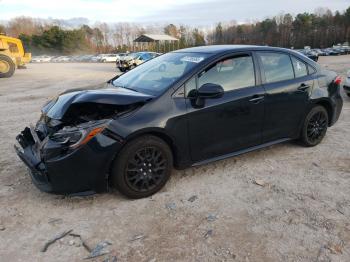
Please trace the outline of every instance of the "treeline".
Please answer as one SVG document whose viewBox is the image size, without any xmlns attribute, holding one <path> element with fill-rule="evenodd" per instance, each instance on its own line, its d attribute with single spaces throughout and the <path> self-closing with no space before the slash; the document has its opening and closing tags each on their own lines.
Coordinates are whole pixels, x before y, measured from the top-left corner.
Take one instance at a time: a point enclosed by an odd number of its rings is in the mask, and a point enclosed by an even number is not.
<svg viewBox="0 0 350 262">
<path fill-rule="evenodd" d="M 147 50 L 165 52 L 174 49 L 202 45 L 206 45 L 204 34 L 201 30 L 187 26 L 181 26 L 178 28 L 172 24 L 164 27 L 149 25 L 145 26 L 129 23 L 118 23 L 114 24 L 98 23 L 93 26 L 83 25 L 75 29 L 68 29 L 58 23 L 48 23 L 44 20 L 40 20 L 27 17 L 18 17 L 11 20 L 5 25 L 0 25 L 0 31 L 8 35 L 20 38 L 24 44 L 26 49 L 34 54 L 89 54 L 132 51 L 140 50 L 147 48 Z M 156 34 L 165 33 L 179 38 L 179 42 L 175 44 L 163 43 L 158 46 L 154 45 L 143 46 L 134 44 L 133 40 L 145 32 Z"/>
<path fill-rule="evenodd" d="M 333 14 L 330 10 L 321 8 L 317 9 L 313 14 L 305 13 L 299 14 L 294 17 L 290 14 L 283 14 L 255 23 L 239 25 L 235 23 L 227 24 L 218 23 L 216 27 L 207 37 L 207 43 L 212 44 L 251 44 L 301 48 L 305 46 L 320 47 L 322 48 L 327 47 L 350 40 L 350 6 L 346 11 L 342 12 L 337 11 Z"/>
<path fill-rule="evenodd" d="M 0 26 L 0 31 L 8 35 L 21 38 L 25 45 L 26 49 L 36 54 L 67 54 L 120 52 L 144 49 L 163 52 L 175 48 L 181 48 L 209 44 L 251 44 L 302 48 L 307 45 L 314 47 L 327 47 L 350 40 L 350 6 L 347 10 L 333 13 L 329 10 L 320 8 L 313 13 L 304 13 L 293 16 L 289 14 L 282 14 L 261 21 L 239 24 L 235 22 L 225 23 L 219 23 L 211 28 L 199 28 L 182 25 L 169 24 L 165 26 L 155 25 L 143 25 L 131 23 L 117 23 L 113 24 L 97 23 L 93 26 L 85 25 L 72 29 L 57 21 L 35 19 L 28 17 L 17 17 Z M 154 45 L 134 45 L 133 40 L 143 33 L 149 33 L 154 34 L 165 33 L 180 39 L 176 45 L 162 44 L 158 47 Z"/>
</svg>

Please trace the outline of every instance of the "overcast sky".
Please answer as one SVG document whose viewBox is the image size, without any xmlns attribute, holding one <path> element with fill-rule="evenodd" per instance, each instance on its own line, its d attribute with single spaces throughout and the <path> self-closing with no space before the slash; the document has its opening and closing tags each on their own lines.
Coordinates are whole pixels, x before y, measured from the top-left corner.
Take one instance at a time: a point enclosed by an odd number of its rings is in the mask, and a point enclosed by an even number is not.
<svg viewBox="0 0 350 262">
<path fill-rule="evenodd" d="M 250 20 L 263 19 L 278 14 L 282 12 L 295 14 L 302 12 L 312 12 L 319 7 L 327 7 L 333 11 L 338 10 L 344 11 L 350 4 L 350 0 L 243 0 L 61 0 L 57 1 L 43 0 L 0 0 L 0 20 L 7 20 L 14 17 L 23 15 L 32 17 L 66 19 L 81 17 L 87 18 L 92 22 L 100 21 L 103 22 L 146 22 L 179 23 L 197 25 L 207 25 L 221 21 L 229 21 L 234 20 L 238 22 L 244 22 Z"/>
</svg>

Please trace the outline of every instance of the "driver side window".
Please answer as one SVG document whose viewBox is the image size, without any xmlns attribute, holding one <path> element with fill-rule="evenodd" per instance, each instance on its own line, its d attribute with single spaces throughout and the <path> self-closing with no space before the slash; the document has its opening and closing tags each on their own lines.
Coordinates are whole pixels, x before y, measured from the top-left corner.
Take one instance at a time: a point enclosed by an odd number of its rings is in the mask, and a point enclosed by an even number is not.
<svg viewBox="0 0 350 262">
<path fill-rule="evenodd" d="M 251 56 L 247 55 L 241 55 L 232 58 L 228 58 L 220 61 L 208 68 L 204 71 L 198 75 L 198 88 L 203 85 L 209 83 L 216 84 L 222 86 L 225 92 L 227 92 L 238 89 L 255 85 L 255 74 L 253 61 Z"/>
</svg>

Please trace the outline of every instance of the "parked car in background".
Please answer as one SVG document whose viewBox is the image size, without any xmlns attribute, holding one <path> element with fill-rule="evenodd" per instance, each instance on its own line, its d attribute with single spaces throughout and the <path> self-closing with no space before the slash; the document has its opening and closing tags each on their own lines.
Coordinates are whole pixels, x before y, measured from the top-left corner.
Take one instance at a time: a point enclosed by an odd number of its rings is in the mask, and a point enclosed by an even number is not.
<svg viewBox="0 0 350 262">
<path fill-rule="evenodd" d="M 94 62 L 115 62 L 117 61 L 119 57 L 118 54 L 100 54 L 98 55 L 97 55 L 91 58 L 91 61 Z"/>
<path fill-rule="evenodd" d="M 100 56 L 100 60 L 98 61 L 103 62 L 116 62 L 118 60 L 119 56 L 118 54 L 104 54 Z"/>
<path fill-rule="evenodd" d="M 350 54 L 350 47 L 348 46 L 343 46 L 344 51 L 345 49 L 346 54 Z"/>
<path fill-rule="evenodd" d="M 79 56 L 76 60 L 78 62 L 92 62 L 92 57 L 93 59 L 94 55 L 83 55 Z"/>
<path fill-rule="evenodd" d="M 70 58 L 71 59 L 69 56 L 59 56 L 54 58 L 50 61 L 52 62 L 59 63 L 66 62 L 70 62 Z"/>
<path fill-rule="evenodd" d="M 315 146 L 323 140 L 329 127 L 337 121 L 341 112 L 343 103 L 340 93 L 340 79 L 336 73 L 327 70 L 301 54 L 287 49 L 268 47 L 223 45 L 191 48 L 168 53 L 142 64 L 130 71 L 109 80 L 105 86 L 88 90 L 74 89 L 63 93 L 44 105 L 41 116 L 35 127 L 27 127 L 16 137 L 20 146 L 15 146 L 18 156 L 29 167 L 34 184 L 42 190 L 62 194 L 94 192 L 103 192 L 112 187 L 131 198 L 147 197 L 157 192 L 165 185 L 171 174 L 173 167 L 181 169 L 223 159 L 291 140 L 297 139 L 307 147 Z"/>
<path fill-rule="evenodd" d="M 332 48 L 327 48 L 322 50 L 328 55 L 331 56 L 335 56 L 340 55 L 340 52 L 337 51 Z"/>
<path fill-rule="evenodd" d="M 307 49 L 301 49 L 299 50 L 295 50 L 297 51 L 309 58 L 316 62 L 318 61 L 318 55 L 315 51 Z"/>
<path fill-rule="evenodd" d="M 134 53 L 130 53 L 123 57 L 125 58 L 118 60 L 116 64 L 118 69 L 122 72 L 124 72 L 132 69 L 141 64 L 154 58 L 158 56 L 158 53 L 154 52 L 138 52 Z"/>
<path fill-rule="evenodd" d="M 118 60 L 122 60 L 130 53 L 118 53 L 118 55 L 117 62 Z"/>
<path fill-rule="evenodd" d="M 350 49 L 349 49 L 345 47 L 341 47 L 339 50 L 341 54 L 345 55 L 350 53 Z"/>
<path fill-rule="evenodd" d="M 314 50 L 315 54 L 316 52 L 318 56 L 326 56 L 327 54 L 323 51 L 320 49 L 312 49 L 313 52 Z"/>
<path fill-rule="evenodd" d="M 99 55 L 95 55 L 91 57 L 90 61 L 93 62 L 100 62 L 100 60 L 102 56 L 100 53 Z"/>
<path fill-rule="evenodd" d="M 347 95 L 348 96 L 350 97 L 350 69 L 347 73 L 347 77 L 345 79 L 343 87 L 345 92 Z"/>
<path fill-rule="evenodd" d="M 51 61 L 53 57 L 51 56 L 44 55 L 40 56 L 33 56 L 31 60 L 31 62 L 35 63 L 50 62 L 51 62 Z"/>
</svg>

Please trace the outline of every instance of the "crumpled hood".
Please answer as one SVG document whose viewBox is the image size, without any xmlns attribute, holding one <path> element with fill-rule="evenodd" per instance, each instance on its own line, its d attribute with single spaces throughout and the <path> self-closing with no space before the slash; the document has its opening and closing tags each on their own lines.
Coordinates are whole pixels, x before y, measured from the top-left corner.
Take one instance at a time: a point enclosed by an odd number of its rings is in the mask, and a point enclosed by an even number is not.
<svg viewBox="0 0 350 262">
<path fill-rule="evenodd" d="M 75 89 L 69 90 L 63 93 L 45 105 L 42 109 L 43 114 L 44 114 L 50 118 L 59 120 L 63 119 L 65 115 L 69 110 L 72 106 L 77 107 L 82 106 L 88 104 L 96 105 L 96 110 L 98 110 L 98 105 L 125 106 L 140 103 L 144 103 L 152 99 L 153 96 L 123 88 L 119 87 L 112 87 L 107 84 L 107 88 L 97 89 L 90 89 L 86 90 L 80 89 Z"/>
</svg>

